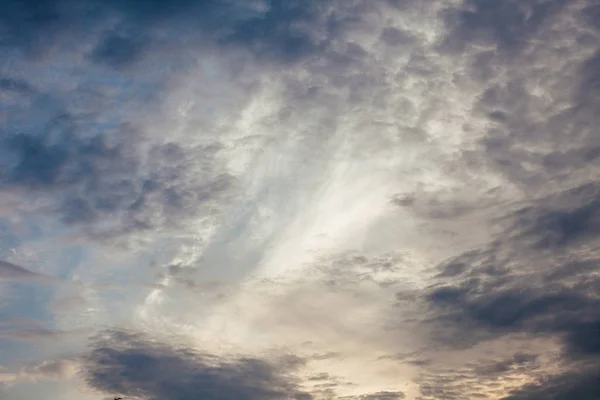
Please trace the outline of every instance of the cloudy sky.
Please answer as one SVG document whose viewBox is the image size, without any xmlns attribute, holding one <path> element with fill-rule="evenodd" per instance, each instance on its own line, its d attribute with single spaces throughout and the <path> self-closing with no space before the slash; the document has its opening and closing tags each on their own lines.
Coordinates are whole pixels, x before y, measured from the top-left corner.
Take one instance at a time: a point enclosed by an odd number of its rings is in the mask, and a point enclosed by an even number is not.
<svg viewBox="0 0 600 400">
<path fill-rule="evenodd" d="M 102 400 L 119 396 L 126 400 L 471 400 L 600 399 L 600 47 L 600 7 L 592 0 L 7 0 L 0 4 L 0 399 L 5 400 Z"/>
</svg>

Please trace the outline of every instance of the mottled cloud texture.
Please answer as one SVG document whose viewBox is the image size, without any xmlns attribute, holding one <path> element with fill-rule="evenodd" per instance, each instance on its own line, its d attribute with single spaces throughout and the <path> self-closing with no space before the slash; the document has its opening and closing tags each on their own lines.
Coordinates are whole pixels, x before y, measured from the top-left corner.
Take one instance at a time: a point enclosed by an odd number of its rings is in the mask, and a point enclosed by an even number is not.
<svg viewBox="0 0 600 400">
<path fill-rule="evenodd" d="M 0 398 L 10 400 L 190 399 L 311 400 L 596 399 L 600 397 L 600 181 L 600 8 L 591 0 L 231 0 L 193 1 L 5 0 L 0 5 Z"/>
</svg>

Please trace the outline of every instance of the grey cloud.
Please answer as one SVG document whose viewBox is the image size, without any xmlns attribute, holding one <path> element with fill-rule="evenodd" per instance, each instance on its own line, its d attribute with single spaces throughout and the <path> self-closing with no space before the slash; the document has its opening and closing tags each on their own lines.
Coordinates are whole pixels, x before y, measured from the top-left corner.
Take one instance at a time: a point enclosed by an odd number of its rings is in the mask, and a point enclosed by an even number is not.
<svg viewBox="0 0 600 400">
<path fill-rule="evenodd" d="M 293 1 L 272 1 L 267 3 L 268 10 L 259 18 L 254 18 L 243 21 L 235 28 L 233 33 L 222 38 L 221 43 L 230 43 L 251 49 L 256 54 L 260 56 L 272 57 L 286 61 L 292 61 L 322 49 L 331 32 L 326 32 L 327 37 L 321 38 L 313 36 L 313 31 L 320 19 L 327 15 L 327 7 L 329 2 L 304 2 L 291 0 Z M 335 27 L 335 21 L 327 21 L 331 26 Z M 325 29 L 331 31 L 332 28 L 325 25 Z"/>
<path fill-rule="evenodd" d="M 397 400 L 404 399 L 405 397 L 404 393 L 396 391 L 392 392 L 388 391 L 383 391 L 374 393 L 357 396 L 347 397 L 340 397 L 340 399 L 349 400 Z"/>
<path fill-rule="evenodd" d="M 117 20 L 116 29 L 123 32 L 130 32 L 133 37 L 148 37 L 152 41 L 162 41 L 152 38 L 152 30 L 158 27 L 168 27 L 176 37 L 173 42 L 193 40 L 196 44 L 209 43 L 248 50 L 257 56 L 279 61 L 292 61 L 323 48 L 328 38 L 340 26 L 340 21 L 329 18 L 328 13 L 330 1 L 320 2 L 290 0 L 253 2 L 219 0 L 207 2 L 185 0 L 173 1 L 166 3 L 158 1 L 145 2 L 134 0 L 101 2 L 92 0 L 77 3 L 65 0 L 24 1 L 8 0 L 0 10 L 0 20 L 6 25 L 7 35 L 2 45 L 22 47 L 32 54 L 42 53 L 62 38 L 77 34 L 87 26 L 100 30 L 109 17 Z M 143 48 L 130 39 L 119 36 L 119 32 L 108 32 L 93 52 L 93 59 L 114 67 L 119 67 L 131 61 L 132 57 L 142 54 Z M 325 37 L 316 34 L 316 24 L 325 31 Z M 174 20 L 179 27 L 172 30 Z"/>
<path fill-rule="evenodd" d="M 174 398 L 183 400 L 200 398 L 205 399 L 278 399 L 293 398 L 297 393 L 295 382 L 288 374 L 290 367 L 289 362 L 282 365 L 272 364 L 258 359 L 244 358 L 228 360 L 205 354 L 200 354 L 191 350 L 148 340 L 139 335 L 120 332 L 106 332 L 92 341 L 90 352 L 84 358 L 84 374 L 91 387 L 109 394 L 119 394 L 123 396 L 142 397 L 152 400 Z"/>
<path fill-rule="evenodd" d="M 371 394 L 363 395 L 358 398 L 361 400 L 397 400 L 404 399 L 405 397 L 404 393 L 396 391 L 395 392 L 383 391 Z"/>
<path fill-rule="evenodd" d="M 523 195 L 519 202 L 513 202 L 496 222 L 503 227 L 489 243 L 441 264 L 436 278 L 439 284 L 429 290 L 426 301 L 432 309 L 431 321 L 436 328 L 434 337 L 450 347 L 463 348 L 491 339 L 498 339 L 517 334 L 529 337 L 552 337 L 563 341 L 563 363 L 597 360 L 598 351 L 597 332 L 600 307 L 596 293 L 600 287 L 597 247 L 598 221 L 598 137 L 596 133 L 598 106 L 596 93 L 597 81 L 598 27 L 589 16 L 594 12 L 586 7 L 587 2 L 555 1 L 510 1 L 490 2 L 474 0 L 466 2 L 461 10 L 446 10 L 449 33 L 439 48 L 458 54 L 469 64 L 471 77 L 484 86 L 472 116 L 483 119 L 487 124 L 477 152 L 463 152 L 464 163 L 476 157 L 482 165 L 506 179 L 506 185 L 514 185 Z M 441 387 L 428 383 L 429 396 L 451 398 L 450 394 L 434 392 Z M 483 209 L 490 204 L 471 204 L 466 210 Z M 402 207 L 417 207 L 420 201 L 413 200 Z M 440 206 L 454 213 L 452 202 Z M 570 373 L 579 376 L 579 368 L 575 365 Z M 452 395 L 459 398 L 462 388 Z M 441 213 L 441 219 L 450 215 Z"/>
<path fill-rule="evenodd" d="M 487 295 L 480 292 L 479 288 L 464 287 L 453 291 L 451 295 L 447 295 L 449 289 L 440 289 L 433 292 L 430 297 L 431 301 L 438 306 L 447 305 L 451 308 L 456 307 L 460 310 L 458 315 L 448 314 L 446 318 L 461 321 L 466 318 L 465 322 L 470 321 L 493 332 L 523 331 L 541 332 L 545 330 L 558 330 L 572 319 L 579 317 L 584 318 L 586 314 L 590 314 L 599 306 L 593 299 L 579 293 L 566 290 L 553 292 L 549 288 L 531 289 L 524 287 L 496 291 Z"/>
<path fill-rule="evenodd" d="M 329 380 L 332 378 L 329 374 L 325 373 L 319 373 L 321 374 L 314 375 L 309 377 L 308 380 L 311 381 L 320 381 Z"/>
<path fill-rule="evenodd" d="M 342 356 L 342 354 L 334 352 L 327 352 L 329 353 L 320 354 L 316 354 L 311 357 L 311 359 L 321 361 L 321 360 L 325 360 L 341 358 Z"/>
<path fill-rule="evenodd" d="M 449 277 L 456 276 L 461 274 L 466 270 L 468 266 L 465 264 L 461 262 L 449 262 L 441 267 L 442 271 L 436 276 L 439 277 Z"/>
<path fill-rule="evenodd" d="M 417 400 L 436 400 L 441 398 L 451 400 L 457 400 L 467 398 L 477 399 L 498 398 L 506 394 L 507 386 L 516 387 L 521 387 L 523 375 L 532 376 L 540 379 L 544 376 L 535 360 L 535 356 L 527 354 L 516 354 L 507 360 L 489 361 L 480 361 L 468 364 L 458 368 L 437 368 L 425 369 L 416 380 L 420 388 L 420 395 Z"/>
<path fill-rule="evenodd" d="M 451 367 L 435 365 L 423 369 L 416 380 L 419 385 L 421 394 L 417 399 L 422 400 L 431 400 L 443 398 L 450 400 L 469 398 L 502 398 L 510 387 L 523 387 L 523 377 L 527 376 L 540 380 L 544 378 L 544 363 L 539 359 L 537 354 L 522 351 L 518 351 L 504 358 L 494 357 L 490 358 L 488 354 L 479 354 L 477 359 L 472 361 Z"/>
<path fill-rule="evenodd" d="M 50 129 L 54 123 L 68 130 L 61 139 L 55 141 L 50 135 L 18 134 L 10 136 L 4 139 L 4 146 L 12 152 L 12 158 L 16 159 L 16 165 L 7 173 L 2 182 L 3 186 L 28 186 L 32 188 L 51 187 L 63 187 L 74 184 L 98 173 L 97 169 L 102 163 L 112 170 L 127 173 L 133 172 L 134 165 L 129 164 L 120 147 L 109 147 L 103 136 L 96 136 L 88 140 L 81 139 L 70 132 L 78 128 L 75 122 L 69 116 L 63 115 L 51 121 Z"/>
<path fill-rule="evenodd" d="M 520 211 L 517 216 L 519 225 L 523 231 L 523 236 L 535 240 L 535 246 L 539 248 L 558 248 L 588 242 L 594 239 L 600 231 L 600 185 L 593 183 L 571 189 L 553 197 L 550 202 L 537 207 L 526 208 Z"/>
<path fill-rule="evenodd" d="M 432 360 L 427 358 L 420 358 L 420 352 L 413 352 L 411 353 L 399 353 L 391 355 L 382 356 L 380 359 L 386 359 L 397 360 L 402 364 L 406 364 L 420 367 L 424 367 L 432 364 Z"/>
<path fill-rule="evenodd" d="M 535 354 L 523 353 L 516 353 L 511 358 L 504 360 L 493 362 L 488 364 L 478 365 L 475 366 L 475 371 L 478 376 L 487 376 L 501 374 L 511 371 L 520 370 L 526 371 L 528 369 L 532 370 L 533 365 L 539 357 Z"/>
<path fill-rule="evenodd" d="M 510 395 L 503 398 L 503 400 L 562 400 L 575 399 L 590 400 L 597 399 L 600 392 L 600 364 L 593 366 L 584 366 L 557 376 L 547 376 L 541 379 L 541 383 L 528 385 L 516 390 Z"/>
<path fill-rule="evenodd" d="M 4 261 L 0 261 L 0 280 L 18 281 L 21 282 L 26 281 L 51 284 L 49 283 L 55 283 L 58 282 L 54 279 L 45 275 L 35 272 L 21 266 Z"/>
<path fill-rule="evenodd" d="M 489 123 L 479 144 L 481 154 L 466 151 L 463 155 L 465 164 L 474 156 L 482 166 L 500 173 L 530 197 L 544 191 L 549 182 L 562 189 L 582 183 L 598 171 L 600 143 L 593 127 L 597 125 L 598 105 L 597 97 L 598 45 L 598 27 L 594 20 L 594 6 L 589 1 L 541 1 L 537 0 L 517 1 L 509 0 L 494 2 L 479 0 L 469 0 L 461 8 L 446 10 L 449 32 L 440 45 L 440 51 L 448 50 L 470 64 L 469 76 L 485 88 L 474 110 L 474 117 L 485 120 Z"/>
<path fill-rule="evenodd" d="M 453 9 L 447 10 L 446 18 L 451 31 L 444 44 L 458 50 L 471 43 L 486 43 L 497 44 L 501 49 L 514 50 L 521 48 L 522 46 L 546 19 L 559 12 L 568 1 L 559 0 L 553 1 L 528 0 L 524 1 L 507 0 L 495 2 L 483 0 L 467 0 L 461 9 Z"/>
<path fill-rule="evenodd" d="M 415 40 L 413 36 L 409 33 L 394 27 L 388 27 L 384 28 L 381 34 L 381 39 L 387 44 L 393 46 L 410 45 L 414 44 Z"/>
<path fill-rule="evenodd" d="M 547 122 L 534 122 L 535 117 L 531 116 L 537 110 L 532 110 L 536 103 L 531 94 L 522 89 L 525 82 L 511 82 L 505 86 L 488 89 L 483 95 L 480 105 L 495 123 L 496 126 L 490 129 L 488 136 L 482 143 L 484 149 L 489 158 L 489 162 L 513 182 L 525 189 L 528 184 L 533 188 L 541 187 L 543 181 L 551 180 L 563 185 L 581 171 L 594 170 L 598 163 L 598 139 L 583 126 L 594 123 L 595 119 L 591 115 L 593 104 L 587 104 L 588 110 L 577 107 L 546 116 Z M 518 147 L 519 143 L 533 149 L 529 151 Z M 543 151 L 543 142 L 553 144 Z M 571 137 L 572 141 L 567 144 L 566 137 Z M 577 98 L 573 103 L 580 102 Z"/>
<path fill-rule="evenodd" d="M 41 341 L 50 341 L 55 342 L 68 339 L 72 337 L 80 335 L 87 332 L 87 329 L 70 330 L 70 331 L 50 329 L 42 327 L 0 327 L 0 337 L 16 341 L 39 343 Z"/>
<path fill-rule="evenodd" d="M 3 321 L 0 322 L 0 327 L 15 326 L 39 326 L 43 322 L 32 319 L 26 318 L 19 318 L 15 319 L 10 319 Z"/>
<path fill-rule="evenodd" d="M 44 48 L 50 44 L 60 30 L 61 20 L 58 8 L 58 1 L 52 0 L 44 0 L 40 1 L 32 0 L 19 1 L 15 0 L 10 0 L 3 3 L 0 9 L 0 21 L 4 27 L 5 32 L 0 45 L 7 46 L 22 46 L 27 48 L 30 53 L 39 53 Z M 46 35 L 40 35 L 42 31 Z"/>
<path fill-rule="evenodd" d="M 579 127 L 582 127 L 586 120 L 595 120 L 594 111 L 599 108 L 598 96 L 600 88 L 600 49 L 594 55 L 583 63 L 577 72 L 578 77 L 577 82 L 578 84 L 575 93 L 576 98 L 578 102 L 574 115 L 579 118 Z M 585 152 L 586 160 L 593 161 L 598 158 L 598 143 L 594 143 L 594 145 Z M 594 42 L 594 38 L 582 38 L 581 41 L 590 41 Z M 596 28 L 600 31 L 600 25 Z"/>
<path fill-rule="evenodd" d="M 133 63 L 140 58 L 144 44 L 141 40 L 118 34 L 108 34 L 94 50 L 91 55 L 92 61 L 104 63 L 114 68 L 121 68 Z"/>
<path fill-rule="evenodd" d="M 518 365 L 527 365 L 523 373 L 546 379 L 543 384 L 528 386 L 516 391 L 512 399 L 570 398 L 576 393 L 585 398 L 597 390 L 589 376 L 597 376 L 597 365 L 600 360 L 600 302 L 597 296 L 600 286 L 597 244 L 596 220 L 598 191 L 596 185 L 586 184 L 579 187 L 550 195 L 516 211 L 505 218 L 511 221 L 495 240 L 480 249 L 468 252 L 439 266 L 438 285 L 430 289 L 426 300 L 433 313 L 429 321 L 434 327 L 433 339 L 444 345 L 457 349 L 466 348 L 485 341 L 520 334 L 531 339 L 549 337 L 559 339 L 563 344 L 560 362 L 566 366 L 567 373 L 554 379 L 539 372 L 535 354 L 517 354 L 511 359 L 492 364 L 476 366 L 470 373 L 474 378 L 495 375 L 501 376 L 514 370 Z M 457 399 L 467 388 L 455 386 L 464 380 L 452 378 L 449 384 L 424 383 L 423 391 L 434 397 L 453 387 Z"/>
<path fill-rule="evenodd" d="M 0 77 L 0 93 L 4 94 L 6 93 L 13 92 L 21 94 L 26 94 L 30 93 L 33 89 L 26 81 L 21 79 L 8 77 Z"/>
<path fill-rule="evenodd" d="M 9 0 L 0 6 L 0 18 L 8 33 L 0 45 L 38 54 L 48 53 L 50 58 L 22 59 L 17 51 L 0 66 L 6 73 L 1 82 L 0 89 L 21 96 L 10 107 L 0 126 L 5 134 L 0 144 L 0 190 L 20 193 L 40 204 L 43 212 L 52 211 L 66 224 L 81 227 L 88 236 L 122 243 L 126 236 L 151 230 L 163 230 L 184 225 L 200 214 L 212 215 L 234 194 L 236 182 L 216 160 L 219 144 L 191 148 L 172 143 L 145 146 L 144 128 L 130 119 L 139 118 L 158 104 L 175 71 L 185 70 L 190 55 L 217 50 L 249 54 L 271 62 L 291 62 L 319 52 L 329 61 L 337 57 L 336 65 L 348 64 L 363 56 L 358 45 L 346 54 L 327 50 L 328 43 L 360 20 L 361 3 L 330 7 L 330 2 L 309 2 L 292 0 L 267 2 L 222 1 L 206 2 L 182 1 L 169 2 L 111 1 L 107 2 L 54 0 L 41 2 Z M 70 65 L 51 82 L 34 76 L 38 67 L 53 60 L 52 54 L 58 59 L 71 60 L 75 57 L 82 65 Z M 153 67 L 149 57 L 160 55 L 159 72 L 146 73 Z M 67 86 L 61 95 L 53 88 L 57 81 Z M 143 109 L 134 109 L 141 101 Z"/>
<path fill-rule="evenodd" d="M 462 158 L 481 157 L 477 161 L 526 191 L 531 206 L 507 218 L 516 223 L 493 243 L 441 265 L 437 278 L 444 284 L 431 290 L 425 300 L 431 308 L 431 322 L 439 328 L 439 337 L 447 346 L 467 346 L 476 342 L 515 333 L 558 336 L 565 341 L 565 358 L 577 362 L 598 356 L 597 256 L 586 250 L 598 232 L 597 198 L 593 184 L 556 195 L 549 186 L 571 187 L 581 184 L 574 179 L 594 180 L 600 145 L 596 136 L 598 56 L 585 60 L 574 59 L 582 74 L 534 69 L 546 55 L 525 51 L 568 1 L 467 1 L 465 9 L 447 12 L 450 35 L 441 45 L 470 62 L 472 79 L 489 83 L 473 113 L 491 124 L 476 154 L 465 152 Z M 13 135 L 1 144 L 12 153 L 14 164 L 1 175 L 2 190 L 22 190 L 36 198 L 53 197 L 53 210 L 67 224 L 84 227 L 92 237 L 111 237 L 151 229 L 165 229 L 185 223 L 201 209 L 209 213 L 235 191 L 235 182 L 215 160 L 216 148 L 182 148 L 176 144 L 156 145 L 143 156 L 135 143 L 142 140 L 124 123 L 114 137 L 96 132 L 105 128 L 86 122 L 103 118 L 97 111 L 115 100 L 93 93 L 95 103 L 80 115 L 27 80 L 8 77 L 0 83 L 0 90 L 28 98 L 46 119 L 30 129 L 29 108 L 20 111 L 25 117 L 13 124 L 18 113 L 10 113 L 5 129 Z M 240 2 L 145 1 L 107 1 L 104 12 L 93 1 L 74 8 L 66 1 L 7 1 L 0 15 L 8 33 L 0 44 L 33 52 L 58 48 L 59 39 L 82 33 L 81 25 L 89 23 L 93 35 L 80 39 L 93 67 L 113 69 L 115 79 L 140 64 L 153 49 L 172 47 L 208 51 L 211 45 L 248 53 L 271 62 L 308 61 L 313 76 L 326 77 L 328 85 L 349 87 L 348 102 L 371 97 L 374 79 L 363 72 L 370 55 L 357 44 L 339 43 L 329 47 L 344 31 L 360 24 L 360 6 L 347 12 L 331 12 L 330 2 L 274 1 L 255 9 Z M 263 390 L 262 382 L 280 379 L 263 367 L 260 377 L 245 377 L 247 362 L 212 364 L 164 346 L 152 345 L 141 339 L 124 336 L 124 346 L 97 342 L 90 358 L 90 381 L 100 389 L 152 396 L 191 396 L 192 390 L 225 390 L 233 398 L 252 389 Z M 477 199 L 449 207 L 450 202 L 414 196 L 396 199 L 396 203 L 438 220 L 461 216 L 480 206 Z M 327 92 L 316 79 L 309 88 L 299 82 L 298 89 L 289 85 L 289 98 L 301 104 L 316 104 L 334 115 L 338 110 L 325 101 Z M 394 260 L 369 261 L 357 259 L 338 262 L 361 267 L 361 275 L 333 276 L 329 286 L 371 279 L 374 272 L 394 268 Z M 384 28 L 379 39 L 389 47 L 414 45 L 415 39 L 397 28 Z M 421 388 L 433 398 L 461 398 L 464 389 L 427 382 Z M 503 373 L 522 361 L 512 359 L 474 368 L 476 376 Z M 433 77 L 428 56 L 413 54 L 409 72 Z M 556 108 L 547 109 L 543 97 L 532 92 L 535 85 L 566 96 Z M 574 388 L 597 375 L 574 374 L 557 393 L 577 393 Z M 594 47 L 594 36 L 577 33 L 569 46 Z M 158 359 L 180 369 L 182 376 L 159 375 Z M 151 360 L 146 370 L 155 382 L 147 382 L 135 369 L 140 360 Z M 388 0 L 396 9 L 406 8 L 410 1 Z M 103 22 L 116 16 L 120 23 L 104 30 Z M 551 389 L 531 387 L 522 391 L 549 394 Z M 183 282 L 193 283 L 184 273 L 169 271 Z M 593 9 L 586 12 L 590 29 L 594 29 Z M 107 367 L 114 367 L 122 376 L 109 376 Z M 236 385 L 225 385 L 223 376 L 233 377 Z M 176 65 L 182 54 L 167 54 Z M 205 176 L 194 176 L 197 170 L 207 171 Z M 319 149 L 327 138 L 318 137 Z M 323 126 L 334 126 L 332 117 Z M 81 89 L 68 95 L 81 96 Z M 558 47 L 553 55 L 566 51 Z"/>
<path fill-rule="evenodd" d="M 18 134 L 4 139 L 5 148 L 9 149 L 15 162 L 11 170 L 7 171 L 0 181 L 0 188 L 7 190 L 25 188 L 38 196 L 52 196 L 56 201 L 53 209 L 61 218 L 64 223 L 82 225 L 92 237 L 117 239 L 123 235 L 140 231 L 176 226 L 184 222 L 184 218 L 197 212 L 199 204 L 213 201 L 229 190 L 231 179 L 224 173 L 215 170 L 210 177 L 199 173 L 192 179 L 188 172 L 191 167 L 202 163 L 206 172 L 211 175 L 210 168 L 219 168 L 211 164 L 215 149 L 208 148 L 184 149 L 173 143 L 153 147 L 150 151 L 150 163 L 144 164 L 136 147 L 136 134 L 126 127 L 122 128 L 118 142 L 100 133 L 88 139 L 73 134 L 81 125 L 72 118 L 63 116 L 61 124 L 68 131 L 57 138 L 47 134 Z"/>
</svg>

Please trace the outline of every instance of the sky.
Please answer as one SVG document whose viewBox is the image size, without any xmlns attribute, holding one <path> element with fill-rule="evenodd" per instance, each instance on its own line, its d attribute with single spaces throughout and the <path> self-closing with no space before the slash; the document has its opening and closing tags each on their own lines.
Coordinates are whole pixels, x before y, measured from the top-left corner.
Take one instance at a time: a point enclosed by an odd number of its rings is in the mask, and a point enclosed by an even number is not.
<svg viewBox="0 0 600 400">
<path fill-rule="evenodd" d="M 0 4 L 0 400 L 282 400 L 590 400 L 600 398 L 600 45 L 600 6 L 593 0 L 3 0 Z"/>
</svg>

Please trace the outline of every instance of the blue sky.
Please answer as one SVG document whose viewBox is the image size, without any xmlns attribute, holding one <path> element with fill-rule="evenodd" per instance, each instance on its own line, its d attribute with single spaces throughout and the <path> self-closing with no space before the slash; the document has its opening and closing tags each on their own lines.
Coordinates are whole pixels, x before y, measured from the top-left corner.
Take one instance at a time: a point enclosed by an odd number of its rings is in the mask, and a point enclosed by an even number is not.
<svg viewBox="0 0 600 400">
<path fill-rule="evenodd" d="M 121 397 L 128 400 L 272 400 L 597 399 L 600 395 L 600 256 L 599 111 L 600 9 L 590 0 L 313 0 L 144 1 L 138 0 L 6 0 L 0 7 L 0 399 L 99 400 Z"/>
</svg>

